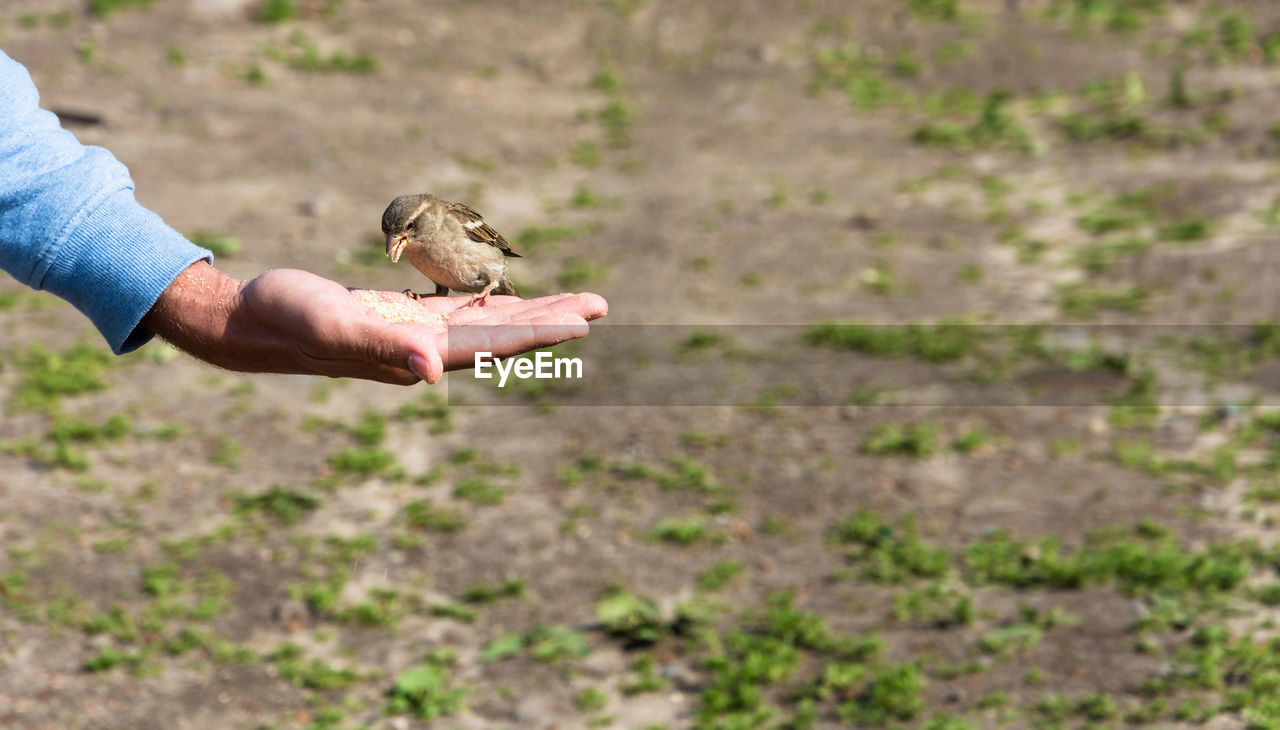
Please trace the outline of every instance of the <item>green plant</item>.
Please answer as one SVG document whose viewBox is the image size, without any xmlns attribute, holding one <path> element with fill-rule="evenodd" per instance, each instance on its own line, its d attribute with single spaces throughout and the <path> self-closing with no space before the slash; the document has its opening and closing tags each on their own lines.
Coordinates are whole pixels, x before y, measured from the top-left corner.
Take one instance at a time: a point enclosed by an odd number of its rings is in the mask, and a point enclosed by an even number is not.
<svg viewBox="0 0 1280 730">
<path fill-rule="evenodd" d="M 267 655 L 268 659 L 274 662 L 280 677 L 297 686 L 309 689 L 326 690 L 342 689 L 364 679 L 360 672 L 347 668 L 335 668 L 316 658 L 304 659 L 304 650 L 298 644 L 286 643 Z"/>
<path fill-rule="evenodd" d="M 231 257 L 240 250 L 240 241 L 236 236 L 218 234 L 205 231 L 197 231 L 187 235 L 188 239 L 196 245 L 209 250 L 217 257 Z M 181 65 L 176 63 L 173 65 Z"/>
<path fill-rule="evenodd" d="M 608 701 L 608 695 L 602 690 L 596 687 L 588 687 L 578 692 L 575 697 L 575 705 L 580 711 L 587 712 L 597 712 L 604 709 Z"/>
<path fill-rule="evenodd" d="M 235 468 L 239 466 L 241 457 L 243 453 L 243 446 L 237 440 L 230 436 L 223 436 L 218 440 L 216 448 L 210 458 L 210 463 L 229 468 Z"/>
<path fill-rule="evenodd" d="M 105 351 L 82 344 L 75 345 L 60 353 L 49 350 L 39 343 L 34 343 L 15 357 L 15 362 L 21 373 L 21 378 L 14 392 L 14 406 L 20 410 L 51 410 L 57 408 L 63 397 L 100 391 L 108 387 L 103 375 L 111 356 Z"/>
<path fill-rule="evenodd" d="M 429 661 L 401 672 L 389 694 L 387 711 L 392 714 L 410 714 L 422 720 L 430 721 L 440 717 L 458 714 L 463 708 L 469 689 L 465 686 L 457 686 L 447 665 L 437 661 Z"/>
<path fill-rule="evenodd" d="M 918 17 L 931 20 L 954 21 L 960 18 L 960 0 L 905 0 L 912 14 Z"/>
<path fill-rule="evenodd" d="M 892 423 L 885 423 L 874 425 L 861 441 L 859 448 L 862 453 L 883 456 L 904 456 L 914 458 L 927 458 L 937 451 L 937 426 L 931 423 L 923 422 L 907 425 Z"/>
<path fill-rule="evenodd" d="M 697 578 L 696 583 L 699 590 L 706 591 L 714 591 L 722 589 L 739 578 L 743 572 L 743 566 L 737 561 L 728 560 L 715 563 L 700 573 Z"/>
<path fill-rule="evenodd" d="M 399 465 L 395 457 L 391 452 L 381 448 L 371 447 L 354 447 L 341 450 L 329 457 L 329 465 L 336 472 L 340 474 L 348 474 L 367 477 L 380 474 L 393 475 L 400 473 Z"/>
<path fill-rule="evenodd" d="M 646 644 L 655 642 L 669 630 L 663 619 L 656 603 L 650 599 L 637 596 L 616 588 L 606 593 L 596 604 L 596 614 L 606 633 L 635 643 Z"/>
<path fill-rule="evenodd" d="M 970 596 L 964 592 L 940 582 L 934 582 L 920 588 L 907 591 L 894 596 L 892 604 L 892 615 L 896 620 L 926 622 L 940 626 L 967 625 L 973 622 L 976 613 Z"/>
<path fill-rule="evenodd" d="M 404 505 L 403 512 L 406 522 L 411 526 L 433 531 L 444 532 L 459 532 L 468 525 L 467 517 L 455 509 L 434 506 L 429 499 L 417 499 Z"/>
<path fill-rule="evenodd" d="M 918 666 L 910 663 L 885 667 L 877 670 L 856 702 L 844 702 L 836 710 L 843 721 L 882 725 L 892 720 L 911 720 L 923 710 L 925 705 L 923 696 L 924 678 Z"/>
<path fill-rule="evenodd" d="M 505 580 L 495 584 L 474 584 L 466 587 L 462 594 L 462 600 L 469 603 L 489 603 L 506 599 L 519 599 L 524 597 L 526 593 L 526 587 L 523 580 L 515 578 Z"/>
<path fill-rule="evenodd" d="M 664 518 L 650 532 L 650 539 L 668 542 L 683 546 L 688 546 L 704 541 L 715 539 L 716 535 L 711 529 L 704 518 L 696 515 L 685 519 L 675 518 Z"/>
<path fill-rule="evenodd" d="M 912 516 L 904 515 L 896 525 L 889 524 L 879 514 L 867 509 L 860 509 L 836 523 L 832 531 L 832 539 L 839 544 L 857 546 L 851 557 L 863 565 L 863 573 L 866 578 L 882 583 L 894 584 L 916 577 L 942 577 L 949 567 L 949 558 L 945 549 L 932 547 L 920 538 Z"/>
<path fill-rule="evenodd" d="M 105 672 L 119 666 L 131 668 L 137 668 L 145 658 L 144 653 L 123 651 L 109 646 L 102 648 L 98 654 L 86 660 L 82 666 L 87 672 Z"/>
<path fill-rule="evenodd" d="M 132 7 L 148 7 L 152 5 L 155 0 L 89 0 L 89 9 L 92 14 L 101 17 L 105 17 L 121 10 Z"/>
<path fill-rule="evenodd" d="M 840 350 L 848 350 L 875 356 L 891 358 L 913 358 L 936 364 L 958 361 L 978 352 L 985 336 L 982 328 L 956 322 L 944 322 L 936 324 L 876 325 L 851 322 L 828 321 L 807 327 L 802 336 L 806 344 Z"/>
<path fill-rule="evenodd" d="M 1031 134 L 1018 123 L 1008 108 L 1014 98 L 1013 92 L 999 89 L 988 96 L 976 119 L 967 125 L 946 122 L 925 124 L 917 128 L 911 135 L 912 142 L 925 146 L 965 150 L 994 147 L 1001 147 L 1024 153 L 1035 152 L 1036 146 Z"/>
<path fill-rule="evenodd" d="M 278 24 L 296 18 L 298 14 L 298 8 L 294 0 L 262 0 L 258 7 L 254 17 L 257 22 L 271 24 Z"/>
<path fill-rule="evenodd" d="M 321 503 L 320 499 L 312 495 L 288 489 L 276 483 L 268 491 L 255 495 L 243 495 L 236 498 L 236 509 L 242 513 L 260 512 L 284 524 L 294 524 L 306 514 L 318 508 Z"/>
<path fill-rule="evenodd" d="M 494 505 L 502 503 L 510 489 L 493 483 L 481 477 L 473 476 L 465 478 L 458 482 L 453 491 L 454 497 L 467 500 L 478 505 Z"/>
</svg>

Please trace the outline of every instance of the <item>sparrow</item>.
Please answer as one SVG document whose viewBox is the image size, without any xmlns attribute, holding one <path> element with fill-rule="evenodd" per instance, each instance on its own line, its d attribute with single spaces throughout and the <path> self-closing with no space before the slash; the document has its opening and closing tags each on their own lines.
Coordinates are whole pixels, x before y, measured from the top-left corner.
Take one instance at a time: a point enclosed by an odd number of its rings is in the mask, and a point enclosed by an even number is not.
<svg viewBox="0 0 1280 730">
<path fill-rule="evenodd" d="M 445 201 L 429 194 L 399 196 L 392 201 L 382 216 L 382 229 L 386 242 L 386 254 L 396 263 L 404 254 L 412 265 L 436 284 L 435 296 L 447 296 L 450 289 L 476 294 L 468 305 L 484 306 L 489 293 L 517 296 L 516 289 L 507 277 L 507 257 L 522 257 L 512 250 L 505 238 L 484 222 L 480 214 L 465 204 Z M 420 295 L 406 289 L 405 294 L 416 300 Z"/>
</svg>

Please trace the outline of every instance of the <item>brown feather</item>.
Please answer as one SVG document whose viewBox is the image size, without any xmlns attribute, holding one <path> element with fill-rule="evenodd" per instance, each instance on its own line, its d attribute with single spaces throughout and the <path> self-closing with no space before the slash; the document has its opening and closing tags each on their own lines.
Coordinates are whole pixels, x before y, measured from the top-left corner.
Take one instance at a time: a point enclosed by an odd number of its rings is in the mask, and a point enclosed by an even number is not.
<svg viewBox="0 0 1280 730">
<path fill-rule="evenodd" d="M 513 251 L 504 237 L 483 221 L 482 217 L 474 210 L 465 204 L 455 202 L 447 204 L 446 210 L 448 214 L 461 222 L 468 238 L 474 241 L 490 244 L 500 249 L 508 257 L 522 257 L 521 255 Z"/>
</svg>

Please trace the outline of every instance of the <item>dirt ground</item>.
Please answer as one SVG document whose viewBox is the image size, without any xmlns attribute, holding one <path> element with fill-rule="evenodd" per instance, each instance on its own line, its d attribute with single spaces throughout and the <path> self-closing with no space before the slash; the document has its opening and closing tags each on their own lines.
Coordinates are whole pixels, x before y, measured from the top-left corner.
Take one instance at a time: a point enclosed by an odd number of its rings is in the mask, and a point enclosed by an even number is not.
<svg viewBox="0 0 1280 730">
<path fill-rule="evenodd" d="M 244 279 L 274 268 L 302 268 L 359 288 L 425 290 L 420 274 L 385 260 L 378 219 L 393 196 L 422 191 L 471 204 L 523 254 L 510 273 L 523 295 L 594 290 L 611 303 L 594 336 L 556 352 L 582 358 L 590 387 L 526 382 L 498 394 L 458 371 L 436 388 L 219 372 L 158 343 L 114 359 L 83 316 L 50 296 L 0 280 L 0 729 L 705 728 L 1275 727 L 1275 533 L 1278 337 L 1265 326 L 1279 306 L 1280 9 L 1265 1 L 939 0 L 544 0 L 540 2 L 369 0 L 155 0 L 149 3 L 10 0 L 0 7 L 0 48 L 30 69 L 43 100 L 84 143 L 106 146 L 131 169 L 140 202 L 217 252 L 217 267 Z M 984 568 L 1002 535 L 1013 545 Z M 815 330 L 820 322 L 885 324 Z"/>
</svg>

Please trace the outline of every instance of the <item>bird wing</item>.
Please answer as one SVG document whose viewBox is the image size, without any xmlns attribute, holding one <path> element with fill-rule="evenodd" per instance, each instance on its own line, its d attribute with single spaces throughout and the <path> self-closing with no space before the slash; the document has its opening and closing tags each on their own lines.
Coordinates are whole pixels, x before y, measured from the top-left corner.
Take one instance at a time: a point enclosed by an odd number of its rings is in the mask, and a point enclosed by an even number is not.
<svg viewBox="0 0 1280 730">
<path fill-rule="evenodd" d="M 523 257 L 511 249 L 510 245 L 504 237 L 483 221 L 479 213 L 463 203 L 447 203 L 447 214 L 459 222 L 467 236 L 474 241 L 490 244 L 500 249 L 506 257 Z"/>
</svg>

